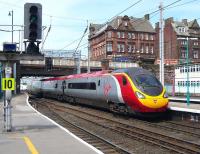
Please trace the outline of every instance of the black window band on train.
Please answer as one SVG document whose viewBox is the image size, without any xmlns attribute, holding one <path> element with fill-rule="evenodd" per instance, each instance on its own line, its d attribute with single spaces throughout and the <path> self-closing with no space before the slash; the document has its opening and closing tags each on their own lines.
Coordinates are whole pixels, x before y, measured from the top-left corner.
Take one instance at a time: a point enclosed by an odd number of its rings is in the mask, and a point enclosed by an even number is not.
<svg viewBox="0 0 200 154">
<path fill-rule="evenodd" d="M 68 89 L 85 89 L 92 90 L 96 90 L 96 83 L 94 82 L 89 82 L 87 83 L 69 83 L 68 85 Z"/>
</svg>

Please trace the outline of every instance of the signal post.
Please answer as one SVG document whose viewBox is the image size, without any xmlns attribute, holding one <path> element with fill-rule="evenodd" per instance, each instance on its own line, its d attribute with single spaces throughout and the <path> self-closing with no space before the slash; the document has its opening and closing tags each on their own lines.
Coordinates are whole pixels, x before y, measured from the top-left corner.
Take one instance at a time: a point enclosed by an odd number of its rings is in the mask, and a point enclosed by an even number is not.
<svg viewBox="0 0 200 154">
<path fill-rule="evenodd" d="M 26 60 L 30 61 L 37 60 L 42 60 L 44 59 L 44 55 L 42 55 L 39 51 L 39 45 L 40 41 L 42 38 L 42 8 L 41 4 L 37 3 L 26 3 L 24 6 L 24 35 L 25 51 L 16 52 L 16 44 L 14 48 L 13 47 L 13 42 L 9 44 L 5 44 L 5 48 L 1 51 L 0 52 L 0 60 L 3 65 L 2 84 L 2 89 L 4 92 L 4 128 L 6 132 L 12 131 L 12 107 L 11 103 L 12 97 L 12 90 L 15 90 L 16 87 L 20 88 L 20 86 L 16 84 L 15 79 L 11 76 L 13 76 L 13 71 L 18 71 L 12 69 L 14 64 L 15 63 L 19 62 L 21 60 Z M 27 47 L 27 42 L 29 43 Z"/>
</svg>

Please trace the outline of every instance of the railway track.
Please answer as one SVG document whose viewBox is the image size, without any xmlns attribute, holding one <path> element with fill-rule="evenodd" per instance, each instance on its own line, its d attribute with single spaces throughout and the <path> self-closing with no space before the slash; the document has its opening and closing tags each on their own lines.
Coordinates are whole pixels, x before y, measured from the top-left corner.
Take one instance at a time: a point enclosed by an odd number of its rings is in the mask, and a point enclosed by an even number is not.
<svg viewBox="0 0 200 154">
<path fill-rule="evenodd" d="M 61 123 L 65 125 L 67 125 L 67 129 L 68 129 L 74 134 L 82 139 L 88 143 L 92 145 L 101 151 L 106 154 L 130 154 L 131 152 L 117 145 L 112 143 L 101 137 L 75 124 L 74 123 L 67 120 L 54 111 L 55 108 L 51 108 L 52 106 L 45 105 L 43 104 L 38 104 L 44 106 L 48 108 L 49 112 L 51 112 L 51 116 L 54 115 L 54 120 L 59 121 L 59 123 Z"/>
<path fill-rule="evenodd" d="M 114 132 L 119 133 L 130 138 L 132 138 L 161 147 L 167 149 L 176 153 L 189 154 L 196 153 L 200 153 L 200 145 L 195 143 L 173 137 L 168 136 L 162 133 L 156 132 L 155 132 L 136 126 L 129 125 L 124 123 L 100 116 L 82 111 L 83 110 L 79 110 L 69 107 L 65 107 L 62 105 L 56 105 L 50 101 L 45 99 L 42 104 L 43 105 L 48 106 L 48 108 L 52 110 L 53 109 L 56 114 L 59 114 L 59 112 L 66 112 L 71 114 L 74 116 L 89 122 L 107 129 L 109 129 Z"/>
<path fill-rule="evenodd" d="M 199 137 L 200 139 L 200 127 L 194 126 L 183 124 L 179 122 L 167 121 L 156 123 L 154 123 L 146 121 L 142 120 L 144 121 L 137 119 L 132 119 L 132 121 L 139 123 L 141 123 L 155 128 L 159 128 L 170 131 L 174 131 L 178 133 L 180 133 L 180 132 L 185 134 L 188 135 L 196 137 Z"/>
</svg>

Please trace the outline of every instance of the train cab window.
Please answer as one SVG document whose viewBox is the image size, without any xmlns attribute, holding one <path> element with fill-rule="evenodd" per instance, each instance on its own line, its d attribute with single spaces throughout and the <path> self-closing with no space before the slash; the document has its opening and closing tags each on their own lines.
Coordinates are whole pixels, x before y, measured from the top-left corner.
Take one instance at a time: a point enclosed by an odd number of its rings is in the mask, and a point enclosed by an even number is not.
<svg viewBox="0 0 200 154">
<path fill-rule="evenodd" d="M 123 75 L 122 79 L 123 85 L 126 85 L 127 83 L 127 81 L 125 77 Z"/>
<path fill-rule="evenodd" d="M 98 86 L 100 86 L 100 80 L 98 80 Z"/>
</svg>

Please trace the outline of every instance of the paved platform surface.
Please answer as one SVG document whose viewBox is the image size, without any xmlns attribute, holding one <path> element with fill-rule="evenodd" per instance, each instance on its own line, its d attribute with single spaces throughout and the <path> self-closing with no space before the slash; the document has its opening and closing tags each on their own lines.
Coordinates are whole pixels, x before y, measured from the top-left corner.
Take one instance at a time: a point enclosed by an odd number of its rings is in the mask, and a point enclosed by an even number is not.
<svg viewBox="0 0 200 154">
<path fill-rule="evenodd" d="M 24 94 L 16 96 L 12 99 L 13 110 L 13 114 L 12 118 L 13 122 L 12 132 L 4 132 L 3 115 L 3 103 L 4 102 L 0 101 L 0 154 L 90 154 L 103 153 L 98 150 L 80 139 L 60 126 L 58 126 L 51 121 L 46 118 L 35 111 L 26 103 L 28 97 Z"/>
<path fill-rule="evenodd" d="M 186 98 L 173 97 L 174 100 L 176 100 L 175 102 L 173 101 L 169 101 L 169 103 L 168 108 L 172 110 L 187 112 L 197 113 L 200 114 L 200 104 L 196 103 L 196 102 L 200 100 L 196 98 L 190 98 L 192 99 L 190 100 L 194 102 L 191 102 L 188 104 L 185 102 L 178 101 L 179 99 L 182 100 L 186 100 Z"/>
</svg>

